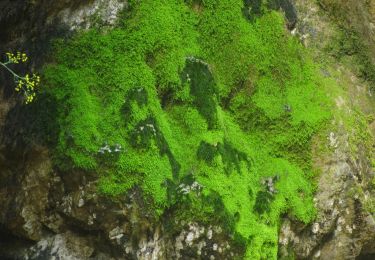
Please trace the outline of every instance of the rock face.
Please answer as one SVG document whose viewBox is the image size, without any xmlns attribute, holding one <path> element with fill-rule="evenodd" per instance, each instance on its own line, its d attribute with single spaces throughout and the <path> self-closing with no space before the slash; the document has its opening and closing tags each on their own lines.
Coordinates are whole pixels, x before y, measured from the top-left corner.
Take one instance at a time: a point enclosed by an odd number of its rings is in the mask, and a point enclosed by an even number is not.
<svg viewBox="0 0 375 260">
<path fill-rule="evenodd" d="M 91 257 L 95 259 L 176 259 L 188 255 L 192 257 L 231 258 L 237 252 L 235 246 L 230 243 L 231 239 L 217 226 L 203 226 L 198 223 L 176 223 L 175 227 L 176 233 L 166 232 L 163 222 L 150 218 L 144 208 L 141 193 L 135 189 L 122 199 L 113 200 L 96 195 L 96 180 L 84 173 L 76 172 L 59 176 L 51 167 L 51 162 L 47 151 L 43 148 L 35 148 L 24 154 L 22 163 L 12 160 L 21 158 L 15 155 L 2 157 L 0 164 L 1 168 L 0 173 L 1 186 L 0 191 L 0 219 L 2 236 L 0 240 L 0 257 L 10 259 L 48 259 L 54 257 L 58 259 L 87 259 Z"/>
<path fill-rule="evenodd" d="M 286 247 L 291 246 L 296 254 L 297 258 L 336 259 L 354 259 L 361 254 L 366 255 L 374 255 L 375 224 L 373 216 L 363 206 L 371 195 L 368 189 L 369 184 L 368 182 L 373 173 L 369 167 L 366 159 L 361 159 L 354 161 L 349 157 L 350 153 L 347 150 L 349 146 L 346 133 L 340 133 L 334 134 L 333 131 L 330 135 L 330 140 L 331 144 L 334 149 L 334 154 L 324 164 L 323 171 L 318 183 L 318 188 L 315 199 L 316 204 L 318 211 L 318 215 L 314 223 L 307 227 L 294 223 L 287 219 L 283 223 L 281 228 L 279 242 L 282 248 L 281 255 L 288 255 Z"/>
<path fill-rule="evenodd" d="M 232 243 L 232 239 L 217 226 L 204 226 L 198 223 L 182 223 L 178 222 L 173 225 L 173 232 L 167 231 L 163 223 L 163 215 L 158 221 L 149 216 L 140 191 L 135 189 L 122 198 L 113 199 L 96 195 L 96 178 L 82 172 L 60 173 L 54 169 L 48 149 L 40 145 L 28 144 L 21 137 L 24 131 L 18 117 L 16 101 L 8 95 L 8 90 L 3 88 L 0 110 L 1 137 L 0 168 L 0 259 L 155 259 L 202 258 L 215 259 L 231 258 L 239 252 Z M 75 2 L 77 1 L 4 1 L 0 2 L 1 52 L 9 47 L 17 48 L 26 44 L 37 62 L 31 66 L 39 66 L 44 57 L 38 57 L 48 46 L 40 47 L 40 43 L 55 35 L 68 34 L 74 31 L 87 29 L 93 26 L 113 26 L 117 21 L 117 15 L 127 9 L 127 2 L 119 0 L 104 1 L 102 0 Z"/>
<path fill-rule="evenodd" d="M 334 131 L 327 133 L 326 144 L 331 154 L 324 158 L 320 154 L 315 155 L 317 159 L 316 166 L 322 170 L 317 185 L 317 189 L 314 201 L 318 211 L 316 219 L 311 225 L 305 226 L 287 218 L 283 221 L 280 231 L 279 241 L 280 249 L 279 253 L 281 258 L 290 257 L 292 251 L 296 259 L 373 259 L 375 255 L 375 229 L 374 212 L 373 204 L 374 193 L 372 183 L 374 176 L 374 170 L 371 165 L 371 149 L 366 148 L 365 139 L 353 140 L 353 136 L 356 132 L 344 125 L 343 121 L 335 119 L 331 124 Z M 321 10 L 311 1 L 295 1 L 301 18 L 293 32 L 298 34 L 306 46 L 315 49 L 323 49 L 329 42 L 333 34 L 331 29 L 334 25 L 327 15 L 321 15 Z M 344 66 L 338 64 L 338 69 L 342 75 L 347 74 L 348 79 L 349 96 L 345 99 L 339 95 L 336 99 L 336 110 L 348 116 L 353 116 L 353 111 L 357 105 L 369 114 L 373 114 L 373 105 L 366 107 L 366 103 L 371 96 L 367 86 Z M 357 19 L 355 11 L 363 7 L 360 3 L 355 10 L 349 8 L 347 12 Z M 327 77 L 331 77 L 327 72 L 321 71 Z M 367 21 L 362 21 L 366 26 L 370 26 Z M 344 83 L 336 78 L 339 85 Z M 352 1 L 347 1 L 346 5 L 350 5 Z M 329 1 L 322 1 L 323 4 Z M 357 147 L 354 152 L 353 147 Z"/>
<path fill-rule="evenodd" d="M 9 139 L 9 131 L 4 124 L 8 113 L 16 104 L 4 89 L 0 103 L 0 123 L 3 129 L 0 147 L 0 259 L 215 259 L 232 259 L 240 254 L 240 249 L 219 226 L 206 226 L 200 223 L 176 223 L 172 229 L 163 222 L 164 215 L 158 221 L 149 215 L 140 191 L 135 188 L 125 196 L 116 200 L 96 195 L 97 178 L 83 172 L 59 173 L 54 167 L 47 148 L 34 144 L 27 145 L 15 138 Z M 375 259 L 375 221 L 367 207 L 374 195 L 370 187 L 375 174 L 370 165 L 368 152 L 364 146 L 358 145 L 359 149 L 353 157 L 351 134 L 339 120 L 332 123 L 332 132 L 328 133 L 326 141 L 331 153 L 323 158 L 317 154 L 317 167 L 321 169 L 315 201 L 318 212 L 315 222 L 307 226 L 288 218 L 283 219 L 279 238 L 280 258 L 289 257 L 293 254 L 296 259 L 354 259 L 358 257 L 365 259 Z M 29 1 L 0 1 L 0 29 L 1 51 L 8 46 L 22 46 L 23 42 L 32 41 L 35 55 L 43 51 L 38 44 L 51 35 L 89 28 L 98 23 L 104 26 L 114 26 L 118 13 L 127 9 L 127 2 L 119 0 L 77 1 Z M 307 0 L 297 0 L 293 8 L 290 1 L 276 1 L 283 8 L 290 11 L 290 29 L 296 28 L 293 33 L 298 34 L 306 46 L 321 46 L 324 38 L 330 31 L 326 16 L 320 17 L 318 6 Z M 349 102 L 354 103 L 366 98 L 368 91 L 353 74 L 350 86 L 356 94 Z M 337 109 L 349 114 L 353 106 L 338 98 Z M 300 18 L 296 24 L 295 9 Z M 374 25 L 365 23 L 370 29 Z M 22 15 L 29 19 L 21 19 Z"/>
<path fill-rule="evenodd" d="M 375 42 L 375 1 L 371 0 L 367 1 L 363 0 L 357 1 L 349 0 L 345 1 L 329 0 L 320 0 L 319 3 L 323 10 L 327 11 L 331 13 L 337 18 L 339 18 L 343 26 L 347 26 L 356 31 L 361 38 L 365 45 L 372 46 L 370 56 L 374 60 L 375 55 L 375 50 L 373 46 Z"/>
</svg>

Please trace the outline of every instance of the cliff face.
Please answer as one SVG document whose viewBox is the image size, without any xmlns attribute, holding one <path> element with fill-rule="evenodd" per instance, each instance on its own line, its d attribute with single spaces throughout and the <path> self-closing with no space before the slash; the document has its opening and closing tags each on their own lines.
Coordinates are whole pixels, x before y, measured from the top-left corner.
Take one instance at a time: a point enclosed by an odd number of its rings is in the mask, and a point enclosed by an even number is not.
<svg viewBox="0 0 375 260">
<path fill-rule="evenodd" d="M 211 17 L 213 7 L 219 18 L 229 14 L 221 10 L 228 8 L 191 1 L 187 5 L 195 13 L 181 22 L 180 16 L 189 12 L 178 4 L 156 6 L 155 17 L 149 13 L 147 4 L 117 0 L 66 1 L 1 1 L 0 6 L 0 51 L 26 49 L 33 62 L 27 69 L 44 72 L 47 91 L 43 90 L 35 105 L 24 106 L 13 92 L 13 82 L 5 72 L 1 72 L 0 124 L 2 128 L 0 150 L 0 258 L 11 259 L 255 259 L 372 259 L 375 255 L 375 214 L 373 154 L 375 128 L 372 68 L 374 29 L 373 1 L 292 1 L 272 1 L 264 8 L 278 10 L 287 17 L 285 21 L 262 11 L 260 1 L 238 1 L 238 19 L 248 19 L 252 27 L 226 21 L 218 27 Z M 286 57 L 286 53 L 300 57 L 291 61 L 306 64 L 310 54 L 319 69 L 319 75 L 302 69 L 304 76 L 322 78 L 312 84 L 324 85 L 325 94 L 333 104 L 329 105 L 330 116 L 324 117 L 324 123 L 304 127 L 325 112 L 314 106 L 315 95 L 306 95 L 305 102 L 293 99 L 294 93 L 304 95 L 298 87 L 289 92 L 284 88 L 293 88 L 293 64 L 283 63 L 274 57 L 266 64 L 267 56 Z M 87 120 L 82 114 L 79 121 L 69 115 L 75 111 L 74 93 L 87 89 L 91 97 L 79 96 L 81 106 L 88 112 L 99 111 L 98 135 L 90 141 L 94 147 L 83 146 L 78 122 Z M 95 145 L 109 128 L 138 141 L 126 148 L 124 158 L 102 158 Z M 159 33 L 166 38 L 173 22 L 187 24 L 172 36 L 164 42 L 147 30 L 144 42 L 137 41 L 137 27 L 163 28 Z M 280 92 L 286 91 L 281 107 L 288 115 L 274 113 L 278 98 L 270 87 L 265 97 L 276 96 L 272 101 L 261 97 L 262 87 L 274 84 L 267 77 L 280 82 Z M 266 45 L 275 36 L 284 39 L 284 34 L 271 29 L 280 22 L 287 36 L 302 42 L 309 54 L 288 49 L 296 43 L 286 40 L 275 47 Z M 128 52 L 133 40 L 145 50 L 145 65 L 135 56 L 129 56 L 135 65 L 116 53 Z M 185 75 L 173 79 L 173 62 L 181 56 L 178 50 L 187 47 L 186 53 L 196 54 L 177 66 Z M 116 100 L 105 92 L 126 96 L 120 110 L 128 125 L 110 115 L 117 113 Z M 136 79 L 137 92 L 126 89 L 127 82 L 121 75 L 131 78 L 133 73 L 143 76 Z M 222 55 L 211 40 L 230 34 Z M 89 56 L 111 60 L 109 65 L 102 64 L 105 72 L 97 70 Z M 262 48 L 243 35 L 250 31 L 265 42 Z M 259 58 L 245 52 L 249 45 L 266 55 Z M 205 16 L 193 25 L 208 31 L 191 32 L 189 21 Z M 117 175 L 112 173 L 113 165 L 107 161 L 116 161 L 116 174 L 130 170 L 120 164 L 129 165 L 131 174 Z M 132 134 L 133 121 L 137 131 L 150 128 L 150 134 Z M 67 76 L 75 74 L 83 78 L 83 83 L 76 84 Z M 259 68 L 242 60 L 247 58 L 263 63 Z M 206 51 L 195 51 L 195 34 L 200 34 L 199 48 Z M 183 86 L 190 85 L 188 91 L 172 88 L 181 81 Z M 309 90 L 309 79 L 303 79 L 303 84 L 306 94 Z M 61 38 L 67 39 L 63 44 L 51 42 Z M 61 97 L 57 88 L 63 89 L 68 95 Z M 88 132 L 92 131 L 92 124 L 82 127 Z M 140 71 L 145 67 L 152 68 L 152 73 Z M 109 87 L 102 94 L 95 84 L 102 88 Z M 228 90 L 224 87 L 231 83 L 236 86 Z M 148 160 L 153 174 L 148 176 Z M 95 110 L 98 99 L 102 110 Z M 92 32 L 91 28 L 100 28 L 100 33 Z M 129 66 L 131 73 L 118 64 Z M 108 142 L 116 142 L 116 133 Z M 123 22 L 130 28 L 122 31 Z M 181 42 L 174 42 L 175 37 L 181 37 Z M 228 24 L 231 29 L 220 31 Z M 144 172 L 136 172 L 142 165 Z M 276 54 L 277 48 L 285 52 Z M 186 130 L 188 134 L 175 134 Z M 316 213 L 309 207 L 314 204 Z M 164 15 L 157 16 L 160 9 Z M 249 143 L 244 138 L 255 140 Z"/>
<path fill-rule="evenodd" d="M 362 56 L 361 51 L 365 52 L 369 59 L 373 58 L 374 49 L 372 44 L 374 37 L 372 1 L 361 2 L 347 1 L 318 1 L 320 7 L 309 1 L 297 1 L 296 5 L 299 12 L 299 17 L 303 17 L 297 27 L 296 32 L 301 36 L 307 48 L 312 48 L 318 60 L 327 54 L 322 50 L 328 50 L 335 57 L 334 64 L 330 67 L 338 73 L 323 71 L 327 77 L 332 77 L 344 91 L 338 94 L 333 94 L 337 111 L 331 124 L 327 140 L 331 148 L 329 154 L 323 157 L 317 150 L 315 164 L 321 171 L 314 200 L 318 210 L 318 214 L 313 224 L 307 228 L 295 224 L 288 219 L 281 226 L 280 237 L 281 255 L 289 255 L 287 247 L 292 247 L 297 258 L 336 259 L 370 259 L 374 257 L 374 232 L 375 228 L 373 203 L 374 203 L 373 185 L 374 171 L 372 167 L 373 149 L 373 137 L 374 131 L 372 119 L 364 119 L 363 123 L 359 123 L 358 117 L 355 124 L 364 124 L 355 126 L 342 118 L 345 117 L 357 117 L 360 110 L 367 118 L 373 116 L 374 106 L 372 95 L 373 81 L 364 81 L 361 65 L 367 62 L 367 58 Z M 348 43 L 353 51 L 344 48 L 339 51 L 333 47 L 338 38 L 342 41 L 349 41 L 350 35 L 356 35 L 355 43 Z M 358 137 L 361 128 L 370 133 L 368 137 Z M 348 38 L 341 39 L 343 34 Z M 362 78 L 357 77 L 362 74 Z"/>
<path fill-rule="evenodd" d="M 222 228 L 214 223 L 206 226 L 197 222 L 174 221 L 166 226 L 163 222 L 170 218 L 174 211 L 168 212 L 160 219 L 153 217 L 145 203 L 141 189 L 134 188 L 123 196 L 113 198 L 97 194 L 97 175 L 77 170 L 62 173 L 54 168 L 51 153 L 45 145 L 46 141 L 29 128 L 31 118 L 27 118 L 28 114 L 17 102 L 12 89 L 12 80 L 2 71 L 2 81 L 1 122 L 2 128 L 0 169 L 0 258 L 5 259 L 132 259 L 175 259 L 182 256 L 199 255 L 206 257 L 224 257 L 231 258 L 242 254 L 242 250 Z M 117 22 L 117 17 L 120 12 L 126 12 L 127 1 L 99 1 L 82 1 L 78 4 L 74 1 L 4 1 L 0 3 L 1 45 L 2 52 L 11 49 L 26 49 L 33 62 L 27 69 L 38 69 L 45 63 L 51 42 L 55 38 L 74 35 L 78 31 L 85 31 L 94 26 L 106 27 L 109 31 Z M 42 124 L 48 124 L 43 117 Z"/>
<path fill-rule="evenodd" d="M 218 226 L 202 226 L 197 223 L 175 223 L 180 228 L 176 230 L 168 229 L 149 215 L 142 199 L 142 195 L 136 188 L 128 196 L 114 200 L 97 195 L 95 178 L 76 172 L 59 176 L 52 168 L 48 153 L 44 148 L 35 148 L 23 155 L 22 167 L 17 157 L 17 162 L 8 157 L 3 158 L 2 165 L 1 221 L 2 219 L 1 234 L 2 233 L 0 250 L 2 258 L 15 259 L 47 259 L 54 257 L 61 259 L 86 259 L 90 258 L 101 259 L 174 259 L 182 255 L 201 254 L 202 256 L 213 255 L 231 258 L 238 253 L 235 246 L 229 243 L 230 239 Z M 18 177 L 14 177 L 16 172 Z"/>
</svg>

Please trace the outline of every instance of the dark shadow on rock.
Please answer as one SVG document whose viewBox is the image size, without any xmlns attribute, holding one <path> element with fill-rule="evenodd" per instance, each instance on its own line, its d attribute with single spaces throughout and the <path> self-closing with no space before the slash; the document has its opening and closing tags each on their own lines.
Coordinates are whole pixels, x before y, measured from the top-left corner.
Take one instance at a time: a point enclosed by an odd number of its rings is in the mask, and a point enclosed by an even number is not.
<svg viewBox="0 0 375 260">
<path fill-rule="evenodd" d="M 186 66 L 182 73 L 182 83 L 189 83 L 190 87 L 190 92 L 194 99 L 194 104 L 197 108 L 199 112 L 206 120 L 208 124 L 208 129 L 215 129 L 217 125 L 217 100 L 218 92 L 216 84 L 212 74 L 209 67 L 207 63 L 197 58 L 193 57 L 188 57 L 186 61 Z"/>
<path fill-rule="evenodd" d="M 2 131 L 3 135 L 1 137 L 1 143 L 8 147 L 8 152 L 16 149 L 26 150 L 31 147 L 37 145 L 54 146 L 56 145 L 59 131 L 59 125 L 57 121 L 58 106 L 59 106 L 58 102 L 53 97 L 46 93 L 39 93 L 37 99 L 32 103 L 27 105 L 19 103 L 10 110 L 7 114 Z"/>
<path fill-rule="evenodd" d="M 220 143 L 213 145 L 203 141 L 201 142 L 197 152 L 197 157 L 199 160 L 203 160 L 207 163 L 210 164 L 216 156 L 220 155 L 225 166 L 225 170 L 226 174 L 230 174 L 234 170 L 241 174 L 241 162 L 245 162 L 248 168 L 252 167 L 251 166 L 251 162 L 246 153 L 240 151 L 233 147 L 228 141 L 224 140 L 224 144 Z"/>
<path fill-rule="evenodd" d="M 277 10 L 282 10 L 284 13 L 287 20 L 287 25 L 289 30 L 294 29 L 296 25 L 298 17 L 297 16 L 297 12 L 293 3 L 291 0 L 268 0 L 266 6 L 268 9 Z M 262 0 L 244 0 L 244 4 L 243 13 L 245 17 L 251 21 L 253 21 L 258 17 L 264 14 L 262 7 Z"/>
<path fill-rule="evenodd" d="M 179 162 L 175 158 L 171 150 L 167 141 L 164 136 L 155 119 L 151 117 L 138 123 L 134 130 L 130 135 L 129 142 L 133 147 L 140 149 L 146 149 L 150 148 L 152 140 L 156 141 L 156 144 L 159 150 L 161 156 L 167 155 L 171 166 L 174 179 L 177 179 L 180 171 L 181 166 Z"/>
</svg>

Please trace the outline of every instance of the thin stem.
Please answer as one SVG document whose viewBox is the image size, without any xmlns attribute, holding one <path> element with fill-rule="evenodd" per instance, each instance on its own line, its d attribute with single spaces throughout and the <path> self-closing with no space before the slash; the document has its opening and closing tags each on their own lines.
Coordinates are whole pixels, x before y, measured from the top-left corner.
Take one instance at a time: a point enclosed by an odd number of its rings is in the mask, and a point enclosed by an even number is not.
<svg viewBox="0 0 375 260">
<path fill-rule="evenodd" d="M 7 69 L 13 76 L 20 79 L 24 79 L 24 78 L 19 76 L 12 70 L 5 64 L 7 63 L 4 63 L 0 62 L 0 66 L 1 65 Z"/>
</svg>

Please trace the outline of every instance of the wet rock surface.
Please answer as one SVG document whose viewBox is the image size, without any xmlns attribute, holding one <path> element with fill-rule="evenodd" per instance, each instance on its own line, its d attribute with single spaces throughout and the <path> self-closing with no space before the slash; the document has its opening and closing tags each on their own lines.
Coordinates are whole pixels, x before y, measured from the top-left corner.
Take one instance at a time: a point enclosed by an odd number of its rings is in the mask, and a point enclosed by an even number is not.
<svg viewBox="0 0 375 260">
<path fill-rule="evenodd" d="M 219 226 L 180 222 L 174 223 L 174 232 L 168 232 L 165 223 L 170 224 L 169 219 L 156 220 L 147 212 L 142 194 L 136 188 L 121 198 L 111 199 L 97 194 L 95 177 L 82 172 L 61 173 L 53 169 L 48 149 L 37 145 L 26 145 L 16 139 L 9 139 L 9 131 L 4 124 L 7 114 L 15 104 L 4 91 L 0 104 L 0 120 L 2 128 L 0 151 L 0 258 L 5 259 L 209 259 L 233 259 L 238 256 L 238 250 L 232 241 L 232 237 L 224 232 Z M 280 258 L 289 257 L 292 251 L 296 259 L 371 259 L 375 254 L 375 220 L 364 206 L 369 198 L 374 196 L 369 187 L 374 174 L 370 166 L 366 151 L 360 152 L 353 158 L 348 133 L 339 122 L 334 122 L 336 129 L 327 135 L 327 144 L 333 152 L 318 164 L 322 168 L 315 200 L 318 213 L 315 222 L 310 225 L 304 225 L 290 218 L 284 218 L 280 229 L 279 246 Z M 65 1 L 35 1 L 31 4 L 24 1 L 0 1 L 0 22 L 2 46 L 22 46 L 23 41 L 31 41 L 35 54 L 45 50 L 38 44 L 60 33 L 68 34 L 75 30 L 87 29 L 96 23 L 106 26 L 114 25 L 118 14 L 127 7 L 127 2 L 118 0 L 104 1 Z M 306 0 L 291 1 L 275 1 L 274 9 L 282 9 L 288 17 L 289 29 L 307 46 L 324 46 L 325 38 L 330 34 L 329 27 L 324 27 L 325 17 L 320 17 L 319 7 Z M 350 109 L 342 100 L 337 100 L 337 108 Z M 323 71 L 324 76 L 330 77 L 329 72 Z M 90 19 L 94 14 L 100 20 Z M 273 189 L 273 185 L 270 180 L 267 185 Z"/>
</svg>

